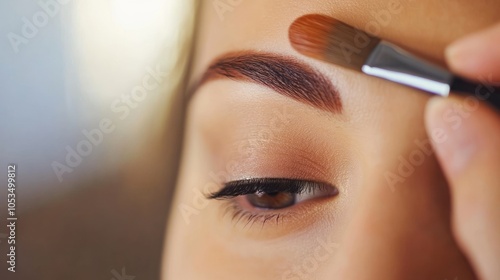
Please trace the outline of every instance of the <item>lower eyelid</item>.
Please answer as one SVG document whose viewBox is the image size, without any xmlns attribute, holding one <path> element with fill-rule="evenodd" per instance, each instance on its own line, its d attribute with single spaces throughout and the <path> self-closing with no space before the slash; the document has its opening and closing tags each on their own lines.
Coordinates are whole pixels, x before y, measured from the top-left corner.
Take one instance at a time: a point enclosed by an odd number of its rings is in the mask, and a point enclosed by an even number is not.
<svg viewBox="0 0 500 280">
<path fill-rule="evenodd" d="M 296 212 L 289 209 L 264 210 L 246 209 L 247 207 L 240 205 L 237 201 L 237 199 L 245 200 L 240 196 L 225 201 L 226 205 L 225 213 L 224 214 L 230 217 L 235 226 L 240 226 L 240 223 L 242 223 L 244 229 L 255 224 L 260 224 L 262 227 L 269 222 L 274 222 L 275 225 L 279 225 L 283 223 Z M 245 203 L 249 205 L 248 201 Z"/>
<path fill-rule="evenodd" d="M 318 215 L 317 208 L 313 205 L 320 202 L 315 201 L 316 199 L 312 199 L 298 203 L 290 207 L 279 209 L 273 209 L 265 210 L 252 207 L 243 196 L 239 196 L 223 201 L 225 204 L 224 216 L 229 217 L 234 226 L 247 230 L 254 225 L 259 225 L 261 230 L 267 225 L 272 226 L 270 225 L 285 227 L 289 224 L 297 223 L 304 224 L 304 218 L 307 217 L 307 220 L 312 220 L 312 215 Z M 320 197 L 319 199 L 324 199 L 329 197 Z"/>
</svg>

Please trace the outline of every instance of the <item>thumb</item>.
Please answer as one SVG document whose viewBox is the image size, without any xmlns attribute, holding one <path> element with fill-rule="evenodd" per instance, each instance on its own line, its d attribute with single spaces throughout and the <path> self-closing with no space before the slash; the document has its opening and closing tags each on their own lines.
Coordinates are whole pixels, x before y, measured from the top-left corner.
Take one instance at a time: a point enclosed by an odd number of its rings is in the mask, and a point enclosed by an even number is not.
<svg viewBox="0 0 500 280">
<path fill-rule="evenodd" d="M 459 99 L 451 98 L 433 98 L 427 106 L 426 115 L 426 125 L 427 131 L 431 138 L 439 161 L 449 183 L 452 202 L 452 221 L 453 231 L 459 245 L 467 256 L 475 270 L 483 280 L 500 279 L 500 267 L 497 262 L 500 258 L 500 206 L 500 117 L 488 107 L 471 97 Z"/>
<path fill-rule="evenodd" d="M 488 79 L 487 83 L 491 84 L 500 81 L 500 66 L 500 23 L 487 29 L 467 36 L 451 44 L 446 50 L 446 58 L 449 65 L 453 72 L 468 78 L 476 80 L 481 79 Z"/>
</svg>

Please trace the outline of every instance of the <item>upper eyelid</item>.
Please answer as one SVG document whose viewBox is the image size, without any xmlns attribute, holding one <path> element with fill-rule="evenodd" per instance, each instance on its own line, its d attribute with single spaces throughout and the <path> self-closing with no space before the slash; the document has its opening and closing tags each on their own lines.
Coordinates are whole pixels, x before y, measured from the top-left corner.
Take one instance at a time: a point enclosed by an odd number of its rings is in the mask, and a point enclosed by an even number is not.
<svg viewBox="0 0 500 280">
<path fill-rule="evenodd" d="M 329 183 L 317 181 L 302 179 L 278 178 L 255 178 L 251 179 L 246 179 L 228 182 L 220 191 L 205 195 L 209 199 L 219 199 L 228 198 L 254 193 L 260 189 L 259 185 L 268 184 L 266 185 L 275 184 L 279 184 L 282 186 L 275 187 L 272 191 L 281 192 L 291 192 L 298 193 L 306 188 L 305 184 L 309 184 L 316 185 L 318 189 L 331 190 L 331 194 L 334 195 L 338 193 L 338 189 L 333 185 Z"/>
</svg>

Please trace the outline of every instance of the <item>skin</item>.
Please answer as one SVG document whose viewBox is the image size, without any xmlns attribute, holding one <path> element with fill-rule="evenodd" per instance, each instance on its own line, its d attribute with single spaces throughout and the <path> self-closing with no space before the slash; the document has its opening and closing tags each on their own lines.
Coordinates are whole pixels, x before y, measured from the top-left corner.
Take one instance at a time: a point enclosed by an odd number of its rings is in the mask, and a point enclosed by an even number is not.
<svg viewBox="0 0 500 280">
<path fill-rule="evenodd" d="M 498 182 L 498 178 L 485 179 L 480 192 L 473 192 L 469 187 L 477 185 L 477 180 L 498 172 L 491 170 L 500 163 L 500 154 L 489 152 L 500 139 L 500 122 L 487 106 L 482 105 L 462 121 L 461 129 L 445 128 L 453 125 L 443 119 L 443 111 L 462 99 L 431 102 L 424 118 L 428 96 L 417 91 L 368 77 L 302 56 L 292 49 L 288 41 L 288 28 L 294 19 L 309 13 L 324 13 L 361 29 L 375 18 L 371 13 L 387 11 L 389 1 L 242 1 L 221 19 L 212 5 L 203 8 L 191 85 L 195 83 L 214 59 L 229 52 L 251 50 L 295 57 L 330 78 L 342 98 L 343 114 L 333 114 L 278 94 L 271 89 L 253 83 L 220 79 L 208 82 L 196 90 L 189 102 L 181 168 L 173 208 L 168 223 L 162 273 L 164 279 L 469 279 L 491 279 L 500 273 L 491 267 L 499 252 L 488 248 L 500 226 L 488 228 L 494 215 L 498 216 L 498 189 L 492 193 L 488 187 Z M 498 20 L 499 1 L 401 1 L 401 10 L 382 26 L 378 35 L 445 66 L 445 47 L 463 35 L 486 28 Z M 233 214 L 227 201 L 207 200 L 202 193 L 219 190 L 225 181 L 264 177 L 282 177 L 326 181 L 339 189 L 338 196 L 308 200 L 280 212 L 285 216 L 280 223 L 264 223 L 231 220 Z M 497 132 L 493 138 L 470 137 L 460 143 L 481 143 L 473 156 L 462 156 L 462 165 L 454 169 L 444 164 L 455 154 L 450 152 L 455 135 L 475 135 L 492 130 Z M 427 139 L 439 127 L 451 140 L 438 144 Z M 418 154 L 424 159 L 410 166 L 410 172 L 400 172 L 406 163 Z M 466 70 L 448 53 L 454 69 Z M 484 240 L 477 241 L 476 236 L 487 231 Z M 456 111 L 461 116 L 469 112 Z M 437 149 L 438 159 L 431 146 Z"/>
<path fill-rule="evenodd" d="M 498 168 L 500 164 L 500 153 L 497 147 L 500 140 L 500 119 L 497 112 L 482 103 L 470 108 L 469 113 L 460 126 L 453 126 L 442 117 L 458 106 L 464 107 L 470 106 L 471 101 L 466 98 L 446 100 L 434 99 L 427 107 L 425 118 L 427 130 L 429 134 L 438 129 L 443 129 L 451 140 L 446 143 L 435 143 L 435 148 L 439 159 L 450 185 L 453 208 L 453 232 L 461 248 L 470 260 L 480 279 L 496 279 L 500 274 L 498 263 L 500 256 L 500 242 L 498 235 L 500 228 L 500 194 Z M 453 70 L 471 79 L 478 79 L 478 77 L 489 77 L 491 82 L 498 85 L 500 77 L 500 50 L 496 47 L 500 40 L 500 23 L 479 32 L 465 37 L 452 44 L 446 51 L 447 61 Z M 500 94 L 495 91 L 490 94 Z"/>
</svg>

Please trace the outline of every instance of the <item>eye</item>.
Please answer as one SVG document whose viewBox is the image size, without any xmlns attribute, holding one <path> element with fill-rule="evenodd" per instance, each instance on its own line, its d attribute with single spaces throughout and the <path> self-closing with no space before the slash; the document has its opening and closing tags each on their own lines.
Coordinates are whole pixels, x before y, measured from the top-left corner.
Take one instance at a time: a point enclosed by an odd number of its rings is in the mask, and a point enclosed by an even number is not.
<svg viewBox="0 0 500 280">
<path fill-rule="evenodd" d="M 224 186 L 220 191 L 206 196 L 210 199 L 227 200 L 230 207 L 226 208 L 228 212 L 232 215 L 232 220 L 236 222 L 245 221 L 244 228 L 248 225 L 252 225 L 257 222 L 263 226 L 269 221 L 273 221 L 277 224 L 283 223 L 287 218 L 296 219 L 304 216 L 304 208 L 297 208 L 296 211 L 292 211 L 296 205 L 308 200 L 312 200 L 320 198 L 333 197 L 339 193 L 336 187 L 328 183 L 308 180 L 280 178 L 254 178 L 228 182 Z"/>
<path fill-rule="evenodd" d="M 294 205 L 296 201 L 296 194 L 284 192 L 276 192 L 268 193 L 261 191 L 259 191 L 254 194 L 245 195 L 247 200 L 252 206 L 259 208 L 270 209 L 278 209 L 288 207 Z"/>
<path fill-rule="evenodd" d="M 257 178 L 255 179 L 247 179 L 229 182 L 225 184 L 224 188 L 218 192 L 210 195 L 209 198 L 214 199 L 228 199 L 242 196 L 248 206 L 258 209 L 265 210 L 273 210 L 287 208 L 306 200 L 322 197 L 338 195 L 338 189 L 330 184 L 321 182 L 295 179 L 277 178 Z"/>
</svg>

